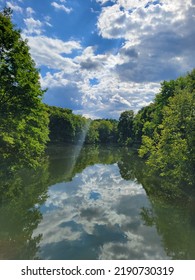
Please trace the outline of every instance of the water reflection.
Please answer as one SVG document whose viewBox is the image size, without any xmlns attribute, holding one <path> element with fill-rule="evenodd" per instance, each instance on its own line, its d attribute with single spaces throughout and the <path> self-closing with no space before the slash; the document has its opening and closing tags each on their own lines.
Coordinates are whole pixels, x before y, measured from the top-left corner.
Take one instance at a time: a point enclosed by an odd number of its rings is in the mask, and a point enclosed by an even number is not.
<svg viewBox="0 0 195 280">
<path fill-rule="evenodd" d="M 156 231 L 156 227 L 149 227 L 143 224 L 140 214 L 141 207 L 150 207 L 150 203 L 142 186 L 135 181 L 127 181 L 121 178 L 120 172 L 117 164 L 108 165 L 96 164 L 85 169 L 81 174 L 77 174 L 71 182 L 56 184 L 49 189 L 49 197 L 45 203 L 43 219 L 35 233 L 36 234 L 43 234 L 43 238 L 40 244 L 40 248 L 39 257 L 45 259 L 140 259 L 167 258 L 161 245 L 161 240 Z"/>
<path fill-rule="evenodd" d="M 9 167 L 0 168 L 0 259 L 139 259 L 195 259 L 195 201 L 192 196 L 188 197 L 172 185 L 170 181 L 151 176 L 143 161 L 140 161 L 132 150 L 113 147 L 83 147 L 79 155 L 75 153 L 74 146 L 63 147 L 58 146 L 48 148 L 48 156 L 43 164 L 35 171 L 21 169 L 17 171 Z"/>
<path fill-rule="evenodd" d="M 12 170 L 13 166 L 7 166 L 7 168 L 1 169 L 0 176 L 0 259 L 35 259 L 41 237 L 41 234 L 34 235 L 32 236 L 34 230 L 36 229 L 42 218 L 42 215 L 37 206 L 45 201 L 47 196 L 47 184 L 46 184 L 48 177 L 47 169 L 48 163 L 46 162 L 39 167 L 35 173 L 29 170 Z"/>
</svg>

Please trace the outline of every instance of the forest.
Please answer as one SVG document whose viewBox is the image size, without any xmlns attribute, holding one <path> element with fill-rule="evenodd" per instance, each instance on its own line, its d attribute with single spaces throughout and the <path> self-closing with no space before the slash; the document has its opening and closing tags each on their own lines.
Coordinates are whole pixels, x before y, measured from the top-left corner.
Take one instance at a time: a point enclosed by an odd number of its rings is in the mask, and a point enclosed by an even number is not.
<svg viewBox="0 0 195 280">
<path fill-rule="evenodd" d="M 147 106 L 139 110 L 137 114 L 130 110 L 121 113 L 119 120 L 102 119 L 96 120 L 92 120 L 73 114 L 71 110 L 47 106 L 49 117 L 49 135 L 50 141 L 57 141 L 77 143 L 82 140 L 85 144 L 115 144 L 123 146 L 129 146 L 137 149 L 140 157 L 144 158 L 153 171 L 158 172 L 160 176 L 171 176 L 175 178 L 191 182 L 193 177 L 195 162 L 195 69 L 186 75 L 174 80 L 162 82 L 160 91 L 156 96 L 154 102 Z"/>
<path fill-rule="evenodd" d="M 14 158 L 32 167 L 36 166 L 48 145 L 52 143 L 91 144 L 111 144 L 129 147 L 133 147 L 152 169 L 161 176 L 171 176 L 176 180 L 191 184 L 194 180 L 195 152 L 195 69 L 185 75 L 173 80 L 162 82 L 160 90 L 153 102 L 136 113 L 131 110 L 122 112 L 118 120 L 112 119 L 100 119 L 92 120 L 79 115 L 75 115 L 70 109 L 48 106 L 42 102 L 44 91 L 41 87 L 39 79 L 39 73 L 30 55 L 28 42 L 22 39 L 20 30 L 15 27 L 11 20 L 11 9 L 5 9 L 0 14 L 0 108 L 0 158 L 13 162 Z"/>
</svg>

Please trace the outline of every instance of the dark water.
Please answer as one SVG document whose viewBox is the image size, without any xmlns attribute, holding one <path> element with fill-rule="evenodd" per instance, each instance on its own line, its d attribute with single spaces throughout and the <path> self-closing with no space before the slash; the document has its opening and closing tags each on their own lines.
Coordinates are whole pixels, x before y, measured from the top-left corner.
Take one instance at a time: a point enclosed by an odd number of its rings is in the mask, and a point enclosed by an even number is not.
<svg viewBox="0 0 195 280">
<path fill-rule="evenodd" d="M 170 191 L 170 182 L 162 182 L 157 178 L 151 177 L 143 161 L 139 160 L 133 151 L 114 147 L 82 147 L 70 146 L 66 147 L 58 146 L 48 148 L 48 156 L 43 163 L 36 171 L 24 170 L 17 172 L 1 172 L 0 221 L 0 259 L 195 259 L 195 201 L 192 196 L 181 200 L 181 194 L 174 190 Z"/>
</svg>

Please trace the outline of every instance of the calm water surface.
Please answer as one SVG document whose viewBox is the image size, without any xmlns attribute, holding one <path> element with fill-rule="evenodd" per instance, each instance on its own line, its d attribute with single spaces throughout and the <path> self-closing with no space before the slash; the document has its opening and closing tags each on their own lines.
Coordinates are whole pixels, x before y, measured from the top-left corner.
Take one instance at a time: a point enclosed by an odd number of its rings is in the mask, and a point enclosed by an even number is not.
<svg viewBox="0 0 195 280">
<path fill-rule="evenodd" d="M 66 147 L 57 146 L 48 148 L 48 157 L 45 162 L 36 172 L 28 171 L 21 171 L 8 179 L 9 191 L 5 192 L 1 199 L 0 218 L 1 227 L 0 232 L 0 259 L 7 259 L 136 259 L 195 259 L 195 213 L 194 198 L 188 199 L 187 203 L 175 200 L 170 201 L 153 190 L 161 188 L 158 180 L 147 175 L 147 169 L 143 162 L 138 159 L 131 150 L 112 147 L 87 147 L 83 148 L 71 146 Z"/>
</svg>

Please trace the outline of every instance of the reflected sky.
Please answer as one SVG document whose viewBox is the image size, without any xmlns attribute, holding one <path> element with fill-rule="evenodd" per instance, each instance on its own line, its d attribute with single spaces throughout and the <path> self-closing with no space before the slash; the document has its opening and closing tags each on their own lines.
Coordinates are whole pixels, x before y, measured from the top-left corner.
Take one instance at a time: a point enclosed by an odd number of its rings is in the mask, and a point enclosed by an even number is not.
<svg viewBox="0 0 195 280">
<path fill-rule="evenodd" d="M 155 226 L 147 226 L 143 221 L 141 217 L 141 212 L 143 208 L 151 208 L 150 203 L 142 186 L 135 181 L 127 181 L 121 178 L 117 164 L 109 165 L 98 164 L 88 167 L 74 177 L 71 182 L 58 183 L 50 187 L 48 191 L 48 198 L 45 203 L 40 209 L 43 215 L 43 219 L 35 231 L 33 235 L 42 234 L 42 238 L 37 256 L 42 259 L 168 259 L 162 245 L 161 238 L 158 234 Z"/>
</svg>

